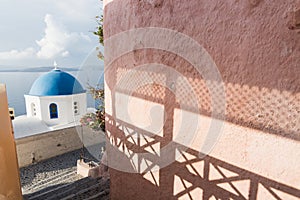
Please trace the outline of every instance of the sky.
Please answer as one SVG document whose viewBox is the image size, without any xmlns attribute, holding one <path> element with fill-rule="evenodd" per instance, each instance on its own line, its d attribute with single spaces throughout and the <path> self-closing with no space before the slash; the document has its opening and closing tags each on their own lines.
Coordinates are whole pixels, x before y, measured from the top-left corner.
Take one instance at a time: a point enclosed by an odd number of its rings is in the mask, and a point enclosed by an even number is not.
<svg viewBox="0 0 300 200">
<path fill-rule="evenodd" d="M 70 67 L 80 66 L 91 52 L 99 45 L 97 37 L 92 32 L 98 27 L 94 16 L 101 15 L 102 11 L 102 4 L 100 0 L 8 0 L 0 0 L 0 68 L 15 67 L 32 67 L 51 66 L 55 60 L 59 66 Z"/>
</svg>

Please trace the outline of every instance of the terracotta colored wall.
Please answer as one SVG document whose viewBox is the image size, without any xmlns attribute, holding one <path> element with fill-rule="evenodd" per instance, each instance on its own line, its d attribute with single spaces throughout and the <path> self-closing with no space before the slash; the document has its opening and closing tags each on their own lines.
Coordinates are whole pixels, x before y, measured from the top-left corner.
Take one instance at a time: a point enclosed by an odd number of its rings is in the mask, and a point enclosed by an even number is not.
<svg viewBox="0 0 300 200">
<path fill-rule="evenodd" d="M 274 1 L 261 0 L 225 1 L 218 0 L 208 1 L 192 0 L 188 1 L 170 0 L 114 0 L 106 3 L 104 8 L 106 49 L 106 95 L 107 123 L 109 138 L 114 147 L 118 147 L 119 151 L 111 147 L 111 193 L 111 199 L 145 199 L 162 198 L 207 199 L 211 197 L 241 199 L 269 199 L 273 198 L 292 199 L 300 198 L 300 180 L 294 176 L 300 173 L 299 157 L 300 129 L 300 39 L 299 31 L 289 29 L 294 11 L 300 8 L 300 0 Z M 182 33 L 196 41 L 208 54 L 220 73 L 223 82 L 208 79 L 199 75 L 192 64 L 182 56 L 164 49 L 142 48 L 146 44 L 142 38 L 137 38 L 131 50 L 111 61 L 111 54 L 130 45 L 126 41 L 115 44 L 109 40 L 128 30 L 147 27 L 165 28 Z M 198 157 L 205 140 L 204 134 L 209 130 L 213 112 L 218 113 L 212 117 L 223 122 L 223 128 L 218 141 L 207 157 L 203 158 Z M 166 158 L 163 153 L 156 157 L 139 157 L 140 152 L 156 151 L 171 143 L 177 147 L 169 149 L 168 155 L 177 161 L 159 170 L 148 167 L 149 172 L 143 172 L 143 159 L 158 165 L 155 161 Z M 158 70 L 150 63 L 158 63 L 173 69 L 188 80 L 190 87 L 197 96 L 197 105 L 185 88 L 185 82 L 179 79 L 173 80 L 168 71 Z M 222 104 L 213 108 L 211 98 L 216 96 L 221 99 L 219 90 L 209 90 L 209 86 L 217 88 L 222 82 L 225 88 L 226 100 L 225 120 L 221 116 Z M 161 131 L 147 129 L 149 107 L 159 109 L 156 113 L 157 125 L 162 127 Z M 135 88 L 129 84 L 120 84 L 132 70 L 131 78 L 138 84 L 150 76 L 154 83 Z M 196 130 L 192 130 L 188 120 L 181 118 L 180 112 L 187 112 L 186 116 L 199 118 L 199 125 Z M 139 171 L 133 168 L 127 171 L 140 173 L 124 173 L 117 165 L 116 160 L 128 161 L 128 167 L 139 166 Z M 180 135 L 193 131 L 197 133 L 192 141 L 182 142 Z M 194 50 L 181 44 L 177 46 L 189 55 L 194 54 Z M 160 36 L 144 34 L 150 40 L 156 41 Z M 130 138 L 135 135 L 141 138 L 146 144 L 140 145 L 141 139 Z M 166 83 L 170 88 L 166 88 L 158 83 Z M 164 39 L 172 42 L 172 37 Z M 134 153 L 138 158 L 135 164 Z M 131 103 L 126 102 L 129 95 Z M 180 128 L 181 124 L 184 128 L 184 133 Z M 178 151 L 181 157 L 177 159 Z M 121 112 L 126 109 L 126 113 Z"/>
<path fill-rule="evenodd" d="M 0 199 L 7 200 L 21 200 L 22 198 L 20 179 L 18 168 L 18 164 L 16 152 L 16 147 L 13 135 L 12 126 L 8 110 L 8 103 L 5 85 L 0 84 L 0 158 L 1 162 L 0 169 Z"/>
</svg>

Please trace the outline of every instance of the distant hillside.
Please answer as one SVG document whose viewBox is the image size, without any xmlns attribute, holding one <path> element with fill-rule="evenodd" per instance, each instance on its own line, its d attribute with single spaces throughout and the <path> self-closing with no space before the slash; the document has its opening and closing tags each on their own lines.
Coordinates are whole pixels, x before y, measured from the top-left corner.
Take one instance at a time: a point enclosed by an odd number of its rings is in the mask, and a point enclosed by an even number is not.
<svg viewBox="0 0 300 200">
<path fill-rule="evenodd" d="M 53 66 L 49 67 L 40 67 L 24 68 L 8 68 L 8 67 L 0 69 L 0 72 L 47 72 L 53 69 Z M 66 68 L 60 67 L 62 68 L 58 68 L 64 71 L 79 71 L 79 69 L 77 68 Z"/>
<path fill-rule="evenodd" d="M 14 67 L 4 66 L 0 66 L 0 72 L 48 72 L 53 69 L 54 69 L 53 66 L 34 67 Z M 104 70 L 104 68 L 103 64 L 98 64 L 100 65 L 85 65 L 81 67 L 59 67 L 60 70 L 72 72 L 73 71 L 80 71 L 91 70 L 93 71 Z"/>
</svg>

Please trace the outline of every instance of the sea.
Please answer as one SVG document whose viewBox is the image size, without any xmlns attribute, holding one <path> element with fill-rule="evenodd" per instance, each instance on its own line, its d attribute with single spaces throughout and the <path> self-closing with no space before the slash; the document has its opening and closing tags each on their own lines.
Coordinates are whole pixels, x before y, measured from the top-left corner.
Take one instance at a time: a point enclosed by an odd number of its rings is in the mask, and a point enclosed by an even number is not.
<svg viewBox="0 0 300 200">
<path fill-rule="evenodd" d="M 15 116 L 18 116 L 26 114 L 25 100 L 24 95 L 29 93 L 31 87 L 35 80 L 40 76 L 48 72 L 54 68 L 52 67 L 46 67 L 24 68 L 16 68 L 0 67 L 0 82 L 6 85 L 9 107 L 14 108 L 15 112 Z M 86 90 L 89 86 L 98 87 L 103 87 L 104 83 L 103 66 L 85 66 L 84 68 L 80 67 L 66 68 L 59 68 L 62 70 L 74 76 L 82 85 Z M 97 107 L 98 103 L 97 103 L 88 92 L 87 99 L 87 103 L 88 107 Z"/>
</svg>

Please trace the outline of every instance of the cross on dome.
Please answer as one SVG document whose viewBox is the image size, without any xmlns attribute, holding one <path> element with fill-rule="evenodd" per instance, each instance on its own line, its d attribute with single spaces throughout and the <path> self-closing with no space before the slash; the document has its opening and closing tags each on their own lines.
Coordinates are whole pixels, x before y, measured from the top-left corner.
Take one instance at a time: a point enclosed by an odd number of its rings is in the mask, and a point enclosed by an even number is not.
<svg viewBox="0 0 300 200">
<path fill-rule="evenodd" d="M 58 70 L 58 66 L 55 60 L 54 62 L 54 70 Z"/>
</svg>

